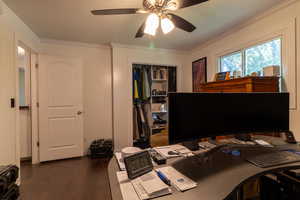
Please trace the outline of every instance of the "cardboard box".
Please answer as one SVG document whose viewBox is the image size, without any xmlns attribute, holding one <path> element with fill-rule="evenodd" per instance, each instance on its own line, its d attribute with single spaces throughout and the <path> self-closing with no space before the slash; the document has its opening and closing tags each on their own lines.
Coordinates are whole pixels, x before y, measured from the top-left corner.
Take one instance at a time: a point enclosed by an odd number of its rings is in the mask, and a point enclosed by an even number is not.
<svg viewBox="0 0 300 200">
<path fill-rule="evenodd" d="M 266 66 L 268 67 L 264 67 L 263 70 L 263 76 L 280 76 L 280 66 Z"/>
</svg>

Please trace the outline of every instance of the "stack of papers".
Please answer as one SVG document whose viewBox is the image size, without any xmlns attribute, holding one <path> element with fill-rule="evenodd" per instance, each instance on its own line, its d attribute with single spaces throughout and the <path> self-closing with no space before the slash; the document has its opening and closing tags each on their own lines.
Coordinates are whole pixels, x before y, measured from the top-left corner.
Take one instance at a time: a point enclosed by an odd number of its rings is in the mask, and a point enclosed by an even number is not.
<svg viewBox="0 0 300 200">
<path fill-rule="evenodd" d="M 122 171 L 126 171 L 126 169 L 124 161 L 122 157 L 122 153 L 118 152 L 116 152 L 115 155 L 116 158 L 120 169 Z"/>
<path fill-rule="evenodd" d="M 189 178 L 185 176 L 172 167 L 170 166 L 166 166 L 168 167 L 159 168 L 158 170 L 162 172 L 171 182 L 171 183 L 177 190 L 182 191 L 182 192 L 196 187 L 197 185 L 198 184 Z"/>
<path fill-rule="evenodd" d="M 191 151 L 185 147 L 181 145 L 170 145 L 168 146 L 156 147 L 154 148 L 155 150 L 166 158 L 171 158 L 176 157 L 188 155 L 187 156 L 193 155 Z M 169 152 L 174 152 L 174 154 L 170 155 Z"/>
<path fill-rule="evenodd" d="M 143 200 L 150 199 L 166 195 L 171 193 L 172 192 L 168 185 L 167 185 L 157 176 L 156 172 L 152 171 L 152 172 L 146 174 L 131 181 L 132 184 L 140 199 Z"/>
<path fill-rule="evenodd" d="M 257 144 L 268 147 L 272 147 L 274 146 L 269 143 L 263 140 L 254 140 Z"/>
<path fill-rule="evenodd" d="M 128 180 L 127 172 L 125 171 L 120 171 L 116 173 L 118 174 L 117 175 L 118 181 L 120 185 L 121 192 L 122 194 L 123 200 L 140 200 L 140 199 L 135 191 L 135 190 L 132 185 L 129 179 Z"/>
<path fill-rule="evenodd" d="M 139 199 L 144 200 L 151 199 L 162 196 L 167 195 L 172 193 L 172 192 L 168 185 L 167 185 L 162 181 L 161 180 L 154 171 L 148 173 L 133 180 L 129 180 L 126 172 L 124 171 L 120 171 L 122 172 L 117 172 L 118 182 L 119 180 L 122 195 L 124 200 L 137 200 Z"/>
</svg>

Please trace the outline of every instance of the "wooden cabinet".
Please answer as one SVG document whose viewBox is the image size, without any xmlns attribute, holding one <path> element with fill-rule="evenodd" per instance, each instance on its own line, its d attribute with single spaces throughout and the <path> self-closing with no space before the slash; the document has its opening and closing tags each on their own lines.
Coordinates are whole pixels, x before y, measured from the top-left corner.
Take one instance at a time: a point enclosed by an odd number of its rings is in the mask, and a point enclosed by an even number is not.
<svg viewBox="0 0 300 200">
<path fill-rule="evenodd" d="M 250 92 L 279 92 L 279 77 L 245 77 L 243 78 L 239 78 L 230 80 L 211 82 L 204 84 L 200 85 L 200 86 L 197 92 Z"/>
</svg>

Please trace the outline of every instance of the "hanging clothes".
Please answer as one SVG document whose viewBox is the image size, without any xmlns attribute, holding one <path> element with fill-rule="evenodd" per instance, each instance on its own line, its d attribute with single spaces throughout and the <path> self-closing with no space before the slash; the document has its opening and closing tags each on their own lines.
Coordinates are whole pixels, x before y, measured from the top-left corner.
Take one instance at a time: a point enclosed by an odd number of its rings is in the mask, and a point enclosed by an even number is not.
<svg viewBox="0 0 300 200">
<path fill-rule="evenodd" d="M 141 65 L 135 65 L 133 69 L 133 97 L 135 102 L 140 101 L 144 102 L 149 100 L 151 96 L 151 82 L 149 77 L 151 77 L 151 69 L 149 66 Z"/>
<path fill-rule="evenodd" d="M 133 77 L 134 89 L 133 91 L 134 95 L 133 95 L 135 100 L 138 100 L 140 98 L 140 94 L 138 86 L 139 84 L 139 79 L 140 79 L 138 70 L 134 68 L 133 71 Z"/>
<path fill-rule="evenodd" d="M 143 69 L 143 98 L 144 100 L 148 100 L 151 96 L 151 92 L 150 85 L 149 81 L 148 76 L 149 73 L 147 69 Z"/>
<path fill-rule="evenodd" d="M 134 106 L 133 109 L 133 138 L 134 140 L 138 140 L 140 139 L 140 135 L 139 124 L 138 115 L 136 106 Z"/>
<path fill-rule="evenodd" d="M 147 138 L 145 139 L 149 138 L 150 131 L 150 127 L 148 126 L 144 110 L 143 109 L 141 104 L 138 104 L 137 107 L 140 121 L 139 136 L 142 138 Z"/>
</svg>

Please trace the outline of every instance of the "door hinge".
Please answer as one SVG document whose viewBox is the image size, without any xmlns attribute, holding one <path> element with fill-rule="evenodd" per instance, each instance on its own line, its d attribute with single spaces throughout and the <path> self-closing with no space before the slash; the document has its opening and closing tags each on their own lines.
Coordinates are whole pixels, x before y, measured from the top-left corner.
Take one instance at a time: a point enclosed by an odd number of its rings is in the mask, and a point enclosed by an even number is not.
<svg viewBox="0 0 300 200">
<path fill-rule="evenodd" d="M 37 147 L 41 146 L 40 145 L 39 141 L 38 143 L 37 141 Z"/>
<path fill-rule="evenodd" d="M 36 106 L 39 107 L 39 102 L 38 103 L 37 101 Z"/>
</svg>

